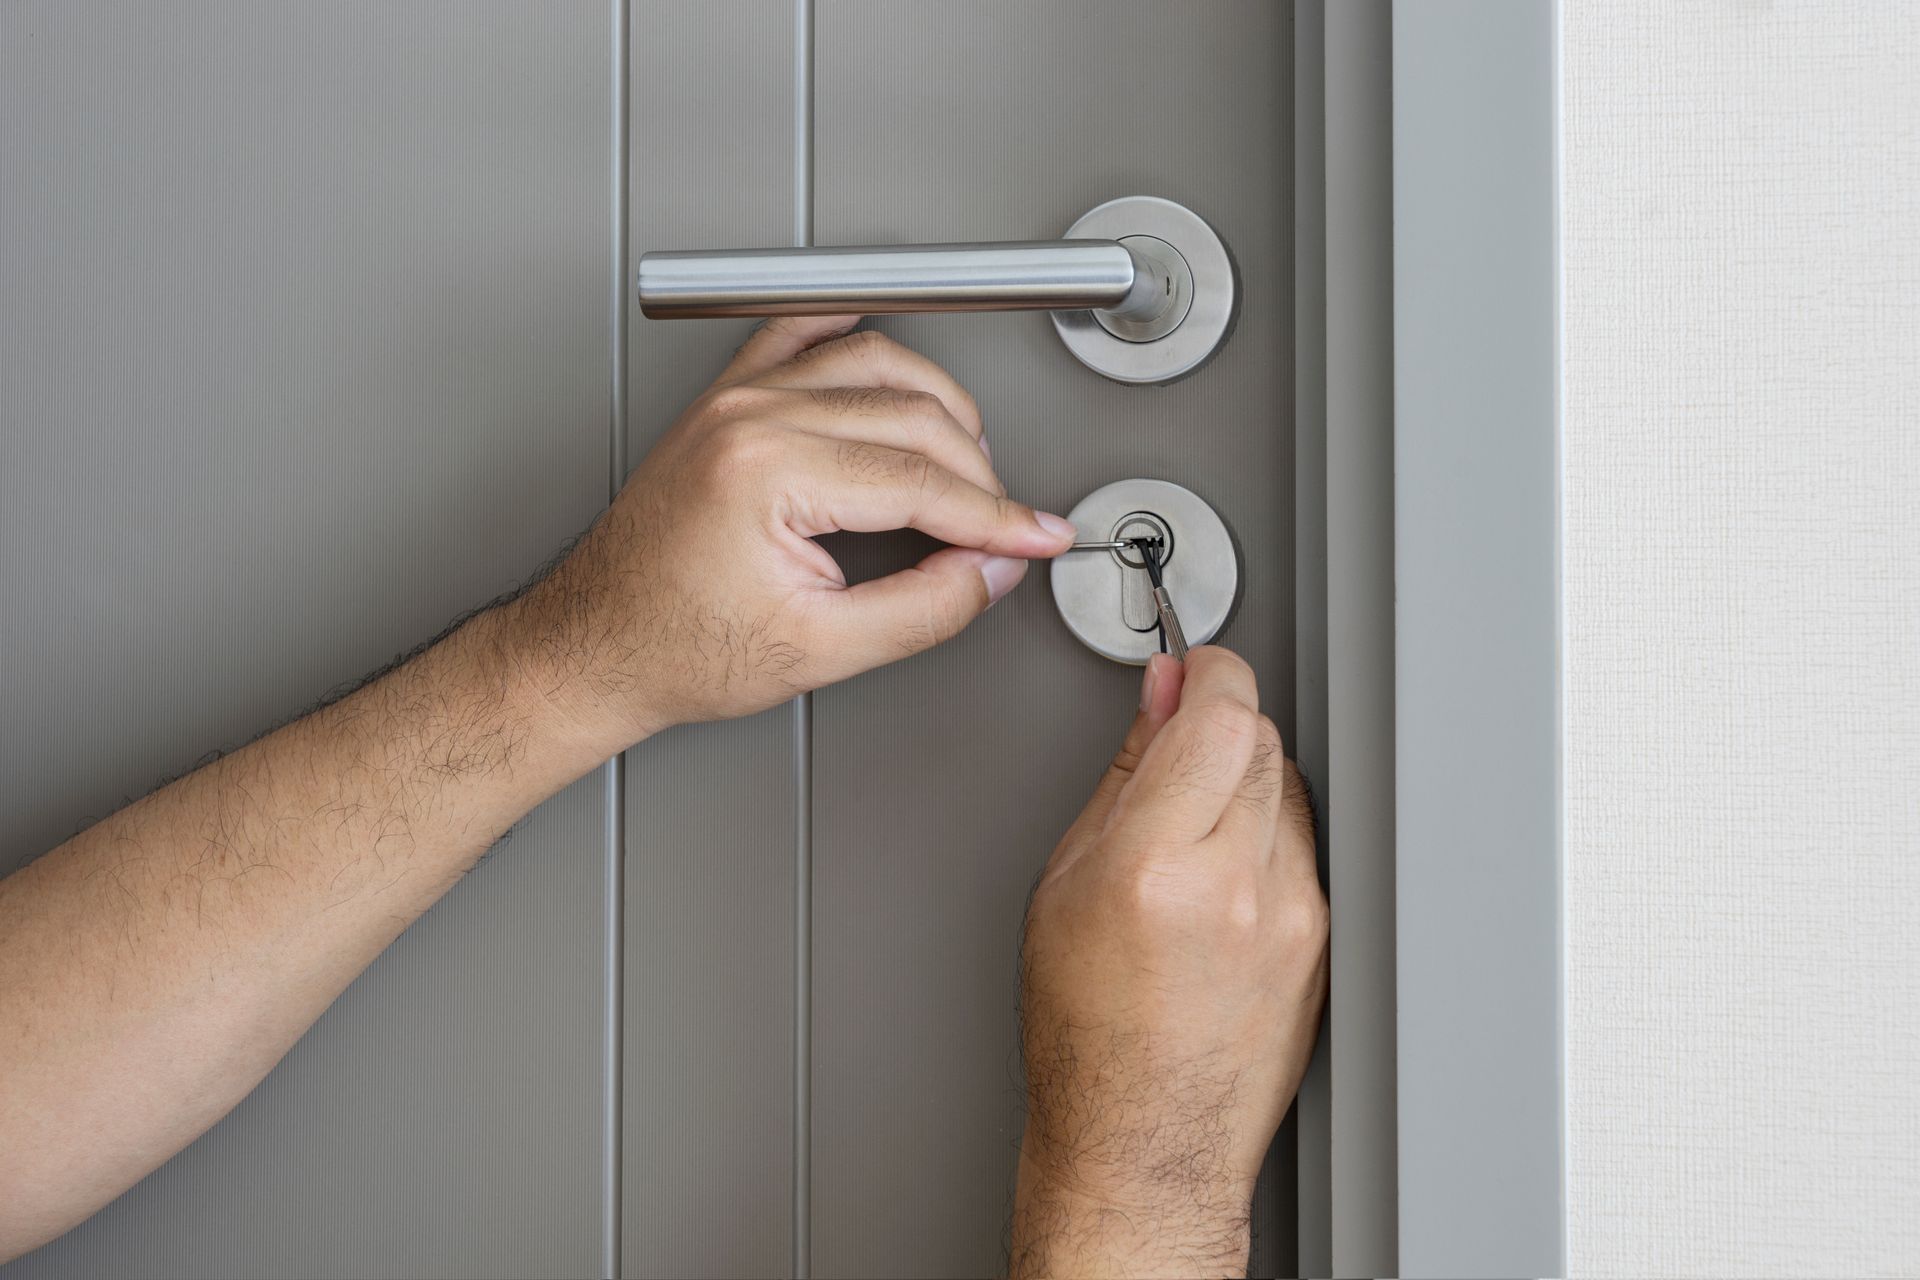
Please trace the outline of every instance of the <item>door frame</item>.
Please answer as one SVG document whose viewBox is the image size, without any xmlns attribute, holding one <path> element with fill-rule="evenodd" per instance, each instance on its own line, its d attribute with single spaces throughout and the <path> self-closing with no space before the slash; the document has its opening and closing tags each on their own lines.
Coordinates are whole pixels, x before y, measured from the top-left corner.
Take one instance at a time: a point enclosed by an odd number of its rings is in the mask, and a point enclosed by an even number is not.
<svg viewBox="0 0 1920 1280">
<path fill-rule="evenodd" d="M 1560 12 L 1557 0 L 1442 6 L 1396 0 L 1393 16 L 1393 118 L 1397 851 L 1397 939 L 1400 1275 L 1565 1275 L 1561 494 Z"/>
</svg>

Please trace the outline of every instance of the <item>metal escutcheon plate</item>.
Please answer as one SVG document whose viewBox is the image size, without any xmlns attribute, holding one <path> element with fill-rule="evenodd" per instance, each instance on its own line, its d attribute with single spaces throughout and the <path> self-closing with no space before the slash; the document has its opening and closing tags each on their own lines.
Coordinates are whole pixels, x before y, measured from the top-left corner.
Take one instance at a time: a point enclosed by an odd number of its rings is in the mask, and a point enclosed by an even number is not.
<svg viewBox="0 0 1920 1280">
<path fill-rule="evenodd" d="M 1189 290 L 1191 295 L 1169 329 L 1159 325 L 1144 331 L 1095 311 L 1054 311 L 1052 320 L 1063 341 L 1080 361 L 1105 377 L 1128 384 L 1165 384 L 1189 375 L 1208 361 L 1227 340 L 1237 315 L 1238 287 L 1233 261 L 1224 242 L 1207 222 L 1188 208 L 1160 197 L 1128 196 L 1106 202 L 1089 211 L 1066 231 L 1065 239 L 1109 239 L 1129 243 L 1152 259 L 1170 256 L 1179 267 L 1170 278 L 1170 287 Z"/>
<path fill-rule="evenodd" d="M 1154 522 L 1166 527 L 1171 549 L 1163 570 L 1166 587 L 1190 645 L 1207 644 L 1225 628 L 1238 602 L 1242 577 L 1238 551 L 1228 527 L 1206 502 L 1181 485 L 1154 479 L 1129 479 L 1108 484 L 1085 497 L 1069 514 L 1080 541 L 1102 541 L 1146 531 Z M 1052 560 L 1050 574 L 1055 603 L 1065 624 L 1083 644 L 1106 658 L 1131 665 L 1143 665 L 1159 648 L 1157 629 L 1147 625 L 1134 597 L 1145 574 L 1107 551 L 1070 551 Z M 1141 527 L 1121 532 L 1129 524 Z"/>
</svg>

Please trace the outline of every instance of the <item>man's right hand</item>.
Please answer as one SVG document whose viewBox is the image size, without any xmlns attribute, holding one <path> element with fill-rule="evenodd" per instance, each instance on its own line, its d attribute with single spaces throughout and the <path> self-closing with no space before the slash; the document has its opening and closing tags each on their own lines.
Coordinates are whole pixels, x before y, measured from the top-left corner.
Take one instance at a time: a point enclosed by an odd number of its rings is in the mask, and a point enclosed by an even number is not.
<svg viewBox="0 0 1920 1280">
<path fill-rule="evenodd" d="M 975 401 L 940 366 L 875 332 L 851 332 L 859 317 L 777 318 L 759 329 L 637 469 L 607 513 L 563 564 L 513 606 L 517 649 L 572 724 L 583 725 L 607 753 L 672 724 L 740 716 L 931 647 L 954 635 L 1021 579 L 1031 558 L 1052 557 L 1074 541 L 1070 523 L 1010 500 L 991 466 Z M 951 544 L 907 570 L 850 588 L 836 561 L 812 538 L 834 530 L 873 532 L 908 526 Z"/>
<path fill-rule="evenodd" d="M 1316 876 L 1311 802 L 1271 720 L 1260 714 L 1253 671 L 1224 648 L 1201 647 L 1182 665 L 1161 654 L 1148 665 L 1139 716 L 1085 811 L 1058 846 L 1033 896 L 1023 951 L 1021 1014 L 1029 1107 L 1012 1230 L 1014 1276 L 1239 1275 L 1247 1262 L 1249 1200 L 1262 1160 L 1306 1067 L 1326 990 L 1327 905 Z"/>
</svg>

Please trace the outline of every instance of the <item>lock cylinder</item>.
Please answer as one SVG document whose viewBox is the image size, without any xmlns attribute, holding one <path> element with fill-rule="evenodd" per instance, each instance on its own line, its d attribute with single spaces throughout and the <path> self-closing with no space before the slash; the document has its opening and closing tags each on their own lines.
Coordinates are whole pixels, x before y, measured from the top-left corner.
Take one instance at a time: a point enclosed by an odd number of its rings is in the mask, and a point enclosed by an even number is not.
<svg viewBox="0 0 1920 1280">
<path fill-rule="evenodd" d="M 1160 648 L 1159 619 L 1147 567 L 1137 547 L 1112 544 L 1157 537 L 1161 573 L 1189 643 L 1208 644 L 1225 628 L 1238 604 L 1243 578 L 1236 541 L 1217 512 L 1189 489 L 1161 479 L 1134 479 L 1114 482 L 1087 495 L 1069 514 L 1079 539 L 1102 546 L 1100 550 L 1066 553 L 1051 562 L 1050 572 L 1055 604 L 1071 633 L 1100 656 L 1129 665 L 1143 665 Z"/>
</svg>

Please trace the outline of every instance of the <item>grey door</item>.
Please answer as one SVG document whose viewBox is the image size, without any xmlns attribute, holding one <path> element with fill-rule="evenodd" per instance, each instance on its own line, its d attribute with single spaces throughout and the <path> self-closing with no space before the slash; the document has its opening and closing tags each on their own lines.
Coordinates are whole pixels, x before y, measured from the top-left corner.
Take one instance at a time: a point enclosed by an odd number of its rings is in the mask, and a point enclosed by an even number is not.
<svg viewBox="0 0 1920 1280">
<path fill-rule="evenodd" d="M 1014 1016 L 1016 947 L 1026 895 L 1052 845 L 1078 810 L 1132 712 L 1139 675 L 1082 649 L 1058 620 L 1041 570 L 954 643 L 750 721 L 663 735 L 626 760 L 625 1269 L 632 1275 L 982 1276 L 1000 1268 L 1022 1104 Z M 758 4 L 641 4 L 632 25 L 630 249 L 1052 238 L 1102 200 L 1139 193 L 1167 196 L 1201 212 L 1232 246 L 1245 294 L 1238 327 L 1219 358 L 1167 388 L 1127 388 L 1077 363 L 1041 313 L 899 318 L 879 326 L 949 367 L 981 402 L 997 465 L 1017 496 L 1060 512 L 1111 479 L 1158 476 L 1194 488 L 1227 518 L 1246 552 L 1246 599 L 1224 639 L 1250 659 L 1283 733 L 1293 733 L 1292 9 L 1264 3 L 901 3 L 897 0 L 823 0 L 795 14 Z M 635 460 L 744 335 L 742 322 L 649 320 L 629 316 L 628 417 Z M 899 567 L 925 550 L 907 536 L 835 543 L 855 577 Z M 1293 1265 L 1279 1186 L 1269 1183 L 1257 1220 L 1265 1266 Z"/>
<path fill-rule="evenodd" d="M 610 14 L 604 3 L 247 4 L 187 0 L 159 5 L 0 4 L 0 869 L 10 869 L 215 750 L 237 745 L 433 634 L 457 614 L 520 581 L 604 504 L 608 485 Z M 234 1114 L 87 1224 L 5 1269 L 7 1280 L 62 1276 L 596 1275 L 604 1258 L 604 782 L 593 776 L 547 804 L 369 970 Z"/>
<path fill-rule="evenodd" d="M 211 751 L 247 740 L 521 580 L 585 523 L 745 332 L 738 322 L 644 322 L 630 306 L 631 257 L 652 247 L 1049 238 L 1109 197 L 1160 194 L 1204 214 L 1235 252 L 1243 293 L 1238 328 L 1217 360 L 1173 387 L 1130 389 L 1079 365 L 1040 314 L 905 318 L 881 326 L 950 367 L 980 398 L 1000 470 L 1020 497 L 1060 512 L 1111 479 L 1158 476 L 1194 488 L 1230 522 L 1246 555 L 1245 603 L 1223 639 L 1252 660 L 1283 733 L 1294 735 L 1292 5 L 1238 2 L 776 0 L 269 6 L 189 0 L 159 8 L 13 3 L 0 8 L 0 866 L 12 867 Z M 7 1280 L 72 1275 L 978 1275 L 1001 1267 L 1022 1095 L 1013 1020 L 1017 932 L 1028 889 L 1128 720 L 1138 675 L 1081 649 L 1056 618 L 1042 570 L 953 645 L 753 720 L 666 733 L 544 806 L 365 975 L 233 1116 L 79 1230 L 4 1269 Z M 1292 1265 L 1286 1180 L 1264 1183 L 1255 1226 L 1264 1267 Z M 908 537 L 837 543 L 857 577 L 917 555 Z"/>
</svg>

